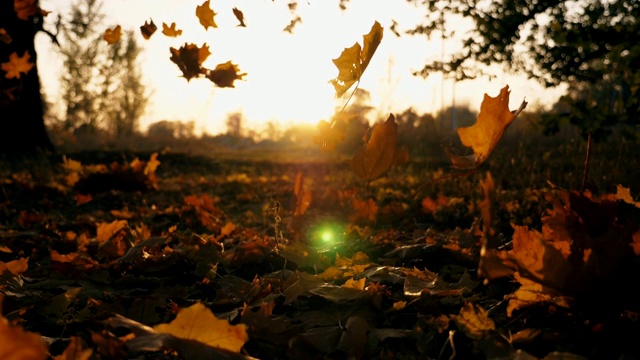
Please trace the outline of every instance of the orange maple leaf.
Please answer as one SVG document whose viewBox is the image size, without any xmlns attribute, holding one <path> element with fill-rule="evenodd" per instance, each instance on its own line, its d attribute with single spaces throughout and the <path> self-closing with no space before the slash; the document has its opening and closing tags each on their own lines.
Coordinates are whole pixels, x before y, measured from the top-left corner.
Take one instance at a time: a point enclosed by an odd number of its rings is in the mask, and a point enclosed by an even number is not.
<svg viewBox="0 0 640 360">
<path fill-rule="evenodd" d="M 490 318 L 489 319 L 488 311 L 482 308 L 481 306 L 470 303 L 465 303 L 461 309 L 458 315 L 451 315 L 451 318 L 464 333 L 468 338 L 479 340 L 496 330 L 495 322 Z"/>
<path fill-rule="evenodd" d="M 317 126 L 317 135 L 315 135 L 313 139 L 314 143 L 320 145 L 323 152 L 334 151 L 338 143 L 344 141 L 345 137 L 345 132 L 344 128 L 337 126 L 333 126 L 328 122 L 322 119 Z"/>
<path fill-rule="evenodd" d="M 362 75 L 366 69 L 383 37 L 383 28 L 376 20 L 369 33 L 363 36 L 363 47 L 357 41 L 351 48 L 345 48 L 339 57 L 332 60 L 340 72 L 336 78 L 329 82 L 333 85 L 336 91 L 336 97 L 340 97 L 355 83 L 360 81 Z"/>
<path fill-rule="evenodd" d="M 103 37 L 106 42 L 111 45 L 116 43 L 120 41 L 122 34 L 121 27 L 122 26 L 118 25 L 112 29 L 106 29 Z"/>
<path fill-rule="evenodd" d="M 176 23 L 172 22 L 170 26 L 163 22 L 163 28 L 162 32 L 165 36 L 172 37 L 176 37 L 181 35 L 182 34 L 182 30 L 180 29 L 176 29 Z"/>
<path fill-rule="evenodd" d="M 174 320 L 168 324 L 161 324 L 154 326 L 154 330 L 161 333 L 167 333 L 180 338 L 196 340 L 211 346 L 237 352 L 238 353 L 248 339 L 246 324 L 230 325 L 228 321 L 216 318 L 214 314 L 204 305 L 200 302 L 199 302 L 187 308 L 181 309 Z"/>
<path fill-rule="evenodd" d="M 196 7 L 196 14 L 202 26 L 204 26 L 207 31 L 209 27 L 217 28 L 218 27 L 215 22 L 214 18 L 217 14 L 210 8 L 210 0 L 206 0 L 203 4 Z"/>
<path fill-rule="evenodd" d="M 354 156 L 351 162 L 352 168 L 357 175 L 364 180 L 371 181 L 383 176 L 398 159 L 398 151 L 396 147 L 397 139 L 397 125 L 393 114 L 390 115 L 386 122 L 375 126 L 370 137 L 365 145 Z"/>
<path fill-rule="evenodd" d="M 154 23 L 152 19 L 150 19 L 150 22 L 145 21 L 144 25 L 140 26 L 141 33 L 145 40 L 147 40 L 154 34 L 157 29 L 157 27 Z"/>
<path fill-rule="evenodd" d="M 501 89 L 500 94 L 496 97 L 490 97 L 485 93 L 479 114 L 476 123 L 471 126 L 457 129 L 462 144 L 473 149 L 474 154 L 467 156 L 457 156 L 450 154 L 449 155 L 454 167 L 462 169 L 473 169 L 485 162 L 498 143 L 507 128 L 524 109 L 528 103 L 524 100 L 518 109 L 514 111 L 510 111 L 508 107 L 510 91 L 508 85 Z"/>
<path fill-rule="evenodd" d="M 244 21 L 244 17 L 243 12 L 235 7 L 232 10 L 234 15 L 237 19 L 239 22 L 239 27 L 246 27 L 246 25 Z"/>
<path fill-rule="evenodd" d="M 5 78 L 10 79 L 14 78 L 19 79 L 23 74 L 27 74 L 35 65 L 29 61 L 30 57 L 29 53 L 26 50 L 23 55 L 19 56 L 15 51 L 9 55 L 9 61 L 4 63 L 0 64 L 1 69 L 6 72 Z"/>
<path fill-rule="evenodd" d="M 231 63 L 231 61 L 224 63 L 218 64 L 214 70 L 209 70 L 206 75 L 207 78 L 213 82 L 219 87 L 229 87 L 234 88 L 234 80 L 241 80 L 247 73 L 241 73 L 237 65 Z"/>
</svg>

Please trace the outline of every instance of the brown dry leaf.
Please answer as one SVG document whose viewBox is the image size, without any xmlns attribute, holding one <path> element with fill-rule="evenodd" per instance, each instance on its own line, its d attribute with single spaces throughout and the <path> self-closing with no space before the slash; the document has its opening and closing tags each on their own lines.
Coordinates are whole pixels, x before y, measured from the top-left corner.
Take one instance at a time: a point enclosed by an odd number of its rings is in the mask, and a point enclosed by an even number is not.
<svg viewBox="0 0 640 360">
<path fill-rule="evenodd" d="M 352 278 L 348 279 L 342 286 L 342 287 L 355 289 L 358 290 L 364 290 L 366 281 L 366 278 L 362 278 L 357 280 L 355 280 Z"/>
<path fill-rule="evenodd" d="M 396 159 L 397 126 L 394 115 L 391 114 L 385 123 L 375 125 L 372 132 L 371 136 L 367 142 L 354 156 L 351 162 L 351 167 L 358 176 L 364 180 L 371 181 L 376 179 L 384 175 L 394 163 Z"/>
<path fill-rule="evenodd" d="M 304 188 L 304 178 L 303 173 L 299 172 L 296 175 L 294 189 L 294 193 L 296 197 L 296 203 L 294 212 L 293 216 L 300 216 L 304 214 L 310 205 L 312 198 L 311 192 L 305 191 Z"/>
<path fill-rule="evenodd" d="M 204 70 L 201 66 L 202 62 L 204 62 L 210 53 L 205 42 L 201 48 L 194 44 L 190 43 L 186 43 L 178 49 L 171 47 L 170 49 L 171 55 L 170 60 L 176 64 L 182 72 L 184 77 L 189 81 L 192 78 L 203 74 Z"/>
<path fill-rule="evenodd" d="M 0 275 L 5 271 L 9 271 L 14 275 L 20 275 L 28 269 L 28 262 L 29 258 L 25 257 L 10 261 L 5 263 L 5 262 L 0 261 Z"/>
<path fill-rule="evenodd" d="M 162 33 L 166 36 L 171 37 L 177 37 L 181 35 L 182 34 L 182 30 L 176 28 L 176 23 L 174 22 L 173 21 L 169 27 L 164 21 L 162 25 L 163 27 Z"/>
<path fill-rule="evenodd" d="M 449 154 L 453 167 L 461 169 L 473 169 L 485 162 L 498 143 L 507 128 L 524 109 L 528 103 L 524 100 L 518 109 L 514 111 L 510 111 L 508 107 L 510 91 L 508 85 L 501 89 L 500 94 L 496 97 L 490 97 L 485 93 L 484 97 L 476 123 L 471 126 L 457 129 L 462 144 L 473 149 L 474 154 L 467 156 L 457 156 Z"/>
<path fill-rule="evenodd" d="M 244 17 L 243 12 L 235 7 L 232 10 L 234 15 L 237 19 L 239 22 L 239 27 L 246 27 L 246 25 L 244 21 Z"/>
<path fill-rule="evenodd" d="M 144 25 L 140 26 L 140 30 L 142 35 L 145 40 L 147 40 L 154 34 L 157 29 L 157 27 L 154 23 L 152 19 L 150 19 L 150 22 L 145 21 Z"/>
<path fill-rule="evenodd" d="M 340 97 L 355 83 L 360 81 L 362 75 L 366 69 L 383 37 L 383 28 L 376 20 L 369 33 L 363 36 L 363 47 L 357 41 L 351 48 L 345 48 L 339 57 L 332 60 L 340 72 L 337 77 L 329 82 L 334 86 L 336 92 L 336 97 Z"/>
<path fill-rule="evenodd" d="M 97 233 L 96 240 L 101 243 L 106 241 L 114 234 L 119 230 L 128 225 L 127 220 L 116 220 L 110 223 L 102 222 L 96 224 L 97 228 Z"/>
<path fill-rule="evenodd" d="M 43 342 L 38 334 L 24 331 L 22 328 L 10 325 L 7 319 L 0 314 L 0 359 L 7 360 L 44 360 L 48 358 L 48 351 L 46 346 Z"/>
<path fill-rule="evenodd" d="M 112 45 L 120 41 L 122 34 L 121 26 L 119 25 L 118 25 L 112 29 L 106 29 L 103 36 L 104 40 L 110 45 Z"/>
<path fill-rule="evenodd" d="M 215 22 L 214 18 L 217 14 L 210 8 L 210 1 L 206 0 L 203 4 L 196 7 L 196 14 L 202 26 L 204 26 L 207 31 L 209 27 L 217 28 L 218 27 Z"/>
<path fill-rule="evenodd" d="M 218 64 L 214 70 L 209 70 L 206 75 L 206 77 L 218 86 L 223 88 L 228 87 L 234 88 L 234 80 L 243 80 L 243 77 L 247 75 L 246 73 L 241 73 L 238 66 L 229 61 L 225 63 Z"/>
<path fill-rule="evenodd" d="M 187 308 L 181 309 L 175 319 L 170 324 L 161 324 L 154 326 L 154 330 L 161 333 L 167 333 L 183 339 L 190 339 L 199 341 L 213 347 L 239 352 L 248 338 L 245 324 L 230 325 L 228 321 L 216 318 L 214 314 L 204 305 L 200 302 L 197 303 Z"/>
<path fill-rule="evenodd" d="M 493 320 L 489 318 L 487 311 L 478 305 L 475 305 L 471 303 L 465 303 L 461 309 L 459 315 L 451 315 L 451 319 L 455 322 L 459 329 L 468 337 L 472 339 L 477 340 L 484 338 L 489 333 L 496 330 L 495 324 Z"/>
<path fill-rule="evenodd" d="M 23 74 L 27 74 L 35 65 L 29 61 L 30 57 L 29 53 L 26 50 L 21 57 L 15 51 L 9 55 L 9 61 L 4 63 L 0 64 L 1 69 L 6 72 L 5 78 L 10 79 L 14 78 L 19 79 Z"/>
<path fill-rule="evenodd" d="M 9 44 L 12 42 L 12 38 L 11 37 L 4 28 L 0 28 L 0 42 L 1 42 L 5 44 Z"/>
<path fill-rule="evenodd" d="M 93 354 L 93 350 L 83 345 L 83 341 L 80 337 L 76 336 L 71 336 L 69 344 L 62 354 L 54 357 L 54 360 L 89 360 Z"/>
</svg>

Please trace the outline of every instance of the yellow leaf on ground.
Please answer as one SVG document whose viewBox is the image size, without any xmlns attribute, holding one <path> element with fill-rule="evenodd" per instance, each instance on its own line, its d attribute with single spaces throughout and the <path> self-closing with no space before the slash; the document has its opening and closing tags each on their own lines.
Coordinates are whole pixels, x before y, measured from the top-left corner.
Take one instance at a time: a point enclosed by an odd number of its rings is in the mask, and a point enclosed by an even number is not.
<svg viewBox="0 0 640 360">
<path fill-rule="evenodd" d="M 352 278 L 348 279 L 342 286 L 342 287 L 355 289 L 358 290 L 364 290 L 365 284 L 367 279 L 363 277 L 363 278 L 356 280 Z"/>
<path fill-rule="evenodd" d="M 0 314 L 0 359 L 7 360 L 43 360 L 48 358 L 48 350 L 38 334 L 24 331 L 21 327 L 10 326 L 9 322 Z"/>
<path fill-rule="evenodd" d="M 368 141 L 354 156 L 351 162 L 352 168 L 357 175 L 364 180 L 369 181 L 374 180 L 383 175 L 394 163 L 396 159 L 397 126 L 394 115 L 391 113 L 386 122 L 381 124 L 377 124 L 373 129 L 371 136 Z"/>
<path fill-rule="evenodd" d="M 23 74 L 27 74 L 35 65 L 29 61 L 30 57 L 29 53 L 26 50 L 23 55 L 19 56 L 15 51 L 9 55 L 9 61 L 4 63 L 0 64 L 1 69 L 6 72 L 5 78 L 10 79 L 14 78 L 19 79 Z"/>
<path fill-rule="evenodd" d="M 190 43 L 186 43 L 178 49 L 171 47 L 170 50 L 171 54 L 170 60 L 176 64 L 182 72 L 184 77 L 189 81 L 191 78 L 199 76 L 203 71 L 201 65 L 202 63 L 210 53 L 205 42 L 201 48 L 194 44 Z"/>
<path fill-rule="evenodd" d="M 218 27 L 214 19 L 215 15 L 217 15 L 210 7 L 210 1 L 206 0 L 203 4 L 196 7 L 196 14 L 202 26 L 204 26 L 208 31 L 208 27 L 218 28 Z"/>
<path fill-rule="evenodd" d="M 509 111 L 509 97 L 510 93 L 508 85 L 501 89 L 500 94 L 496 97 L 491 97 L 485 94 L 476 123 L 471 126 L 457 129 L 458 134 L 463 144 L 468 147 L 472 148 L 474 154 L 470 156 L 461 156 L 449 155 L 454 167 L 464 169 L 472 169 L 484 163 L 496 146 L 507 128 L 524 109 L 528 103 L 524 100 L 518 109 L 514 111 Z"/>
<path fill-rule="evenodd" d="M 121 27 L 122 26 L 118 25 L 115 28 L 111 29 L 106 29 L 103 37 L 106 42 L 111 45 L 116 43 L 120 41 L 122 34 Z"/>
<path fill-rule="evenodd" d="M 459 315 L 451 315 L 452 319 L 466 336 L 472 339 L 481 339 L 490 332 L 496 330 L 495 324 L 493 320 L 489 318 L 487 311 L 478 305 L 475 305 L 471 303 L 465 303 L 461 309 Z"/>
<path fill-rule="evenodd" d="M 234 81 L 237 80 L 242 80 L 246 73 L 241 73 L 238 66 L 229 61 L 225 63 L 218 64 L 214 70 L 208 71 L 206 77 L 214 83 L 219 87 L 228 87 L 235 88 Z"/>
<path fill-rule="evenodd" d="M 173 321 L 168 324 L 160 324 L 153 327 L 156 331 L 173 335 L 180 338 L 196 340 L 211 346 L 237 352 L 238 353 L 248 339 L 246 324 L 230 325 L 228 321 L 216 318 L 214 315 L 204 304 L 199 302 L 187 308 L 181 310 Z"/>
</svg>

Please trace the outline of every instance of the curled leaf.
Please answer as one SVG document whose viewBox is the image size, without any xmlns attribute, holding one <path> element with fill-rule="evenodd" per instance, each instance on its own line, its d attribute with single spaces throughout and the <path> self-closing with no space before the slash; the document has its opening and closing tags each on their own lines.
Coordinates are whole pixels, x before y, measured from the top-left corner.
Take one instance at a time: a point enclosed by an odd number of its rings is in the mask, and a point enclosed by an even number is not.
<svg viewBox="0 0 640 360">
<path fill-rule="evenodd" d="M 4 63 L 0 64 L 1 69 L 6 72 L 5 78 L 10 79 L 14 78 L 19 79 L 23 74 L 27 74 L 35 65 L 29 61 L 30 57 L 29 53 L 26 50 L 23 55 L 19 56 L 15 51 L 9 55 L 9 61 Z"/>
<path fill-rule="evenodd" d="M 154 34 L 157 29 L 157 27 L 154 23 L 152 19 L 150 19 L 150 22 L 145 21 L 144 25 L 140 26 L 141 33 L 145 40 L 147 40 Z"/>
<path fill-rule="evenodd" d="M 207 44 L 205 43 L 200 47 L 191 43 L 186 43 L 178 49 L 170 48 L 171 53 L 172 55 L 170 59 L 173 62 L 179 67 L 187 81 L 202 74 L 204 70 L 201 65 L 210 54 Z"/>
<path fill-rule="evenodd" d="M 176 23 L 174 22 L 173 21 L 169 27 L 166 23 L 163 23 L 163 28 L 162 32 L 165 36 L 172 37 L 176 37 L 181 35 L 182 34 L 182 30 L 180 29 L 176 29 Z"/>
</svg>

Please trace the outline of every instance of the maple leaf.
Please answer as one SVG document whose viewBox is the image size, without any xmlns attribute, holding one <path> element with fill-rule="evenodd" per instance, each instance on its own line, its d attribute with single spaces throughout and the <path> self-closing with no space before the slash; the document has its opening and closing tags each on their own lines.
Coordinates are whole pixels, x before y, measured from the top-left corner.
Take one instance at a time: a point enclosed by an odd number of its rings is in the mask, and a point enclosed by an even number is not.
<svg viewBox="0 0 640 360">
<path fill-rule="evenodd" d="M 112 29 L 106 29 L 103 37 L 106 42 L 111 45 L 116 43 L 120 41 L 122 34 L 121 27 L 122 26 L 118 25 Z"/>
<path fill-rule="evenodd" d="M 478 305 L 475 305 L 471 303 L 465 303 L 461 309 L 458 315 L 451 315 L 451 318 L 456 324 L 465 334 L 469 338 L 478 340 L 483 338 L 489 333 L 496 330 L 495 324 L 493 320 L 489 318 L 487 311 Z"/>
<path fill-rule="evenodd" d="M 207 44 L 205 43 L 200 47 L 191 43 L 186 43 L 178 49 L 171 47 L 170 51 L 172 55 L 170 60 L 176 64 L 182 72 L 184 76 L 189 82 L 191 78 L 196 77 L 203 73 L 204 69 L 200 66 L 210 54 Z"/>
<path fill-rule="evenodd" d="M 237 19 L 239 22 L 239 27 L 246 27 L 246 25 L 244 21 L 244 17 L 243 12 L 235 7 L 232 10 L 234 15 Z"/>
<path fill-rule="evenodd" d="M 48 359 L 48 350 L 41 338 L 38 334 L 24 331 L 22 328 L 10 325 L 7 319 L 0 314 L 0 359 L 15 360 L 29 359 L 30 360 Z"/>
<path fill-rule="evenodd" d="M 474 154 L 467 156 L 457 156 L 449 154 L 453 167 L 461 169 L 473 169 L 485 162 L 498 143 L 507 128 L 524 109 L 528 103 L 524 100 L 518 109 L 514 111 L 510 111 L 508 107 L 510 91 L 508 85 L 501 89 L 498 97 L 491 97 L 485 93 L 484 97 L 476 123 L 468 127 L 460 128 L 457 131 L 460 139 L 465 146 L 472 148 Z"/>
<path fill-rule="evenodd" d="M 145 21 L 144 25 L 140 26 L 141 33 L 145 40 L 147 40 L 154 34 L 157 29 L 157 27 L 154 23 L 152 19 L 150 19 L 150 22 Z"/>
<path fill-rule="evenodd" d="M 397 125 L 394 115 L 391 114 L 385 123 L 378 124 L 374 127 L 370 137 L 366 143 L 353 157 L 351 163 L 351 167 L 358 176 L 364 180 L 371 181 L 383 176 L 397 160 L 396 148 L 397 136 Z"/>
<path fill-rule="evenodd" d="M 196 14 L 202 26 L 204 26 L 207 31 L 209 27 L 217 28 L 218 27 L 215 22 L 214 18 L 217 14 L 210 8 L 210 0 L 206 0 L 203 4 L 196 7 Z"/>
<path fill-rule="evenodd" d="M 163 22 L 163 28 L 162 32 L 165 36 L 172 37 L 176 37 L 181 35 L 182 34 L 182 30 L 180 29 L 176 29 L 176 23 L 172 22 L 170 26 L 167 26 L 167 24 Z"/>
<path fill-rule="evenodd" d="M 154 326 L 154 330 L 158 332 L 170 334 L 179 338 L 196 340 L 211 346 L 237 352 L 238 353 L 248 339 L 246 324 L 230 325 L 228 321 L 219 319 L 204 305 L 200 302 L 198 302 L 187 308 L 181 309 L 174 320 L 168 324 L 161 324 Z"/>
<path fill-rule="evenodd" d="M 206 77 L 213 82 L 219 87 L 229 87 L 234 88 L 234 80 L 241 80 L 247 73 L 241 73 L 237 65 L 231 63 L 231 61 L 224 63 L 218 64 L 214 70 L 207 71 Z"/>
<path fill-rule="evenodd" d="M 357 41 L 351 48 L 345 48 L 339 57 L 332 60 L 340 72 L 336 78 L 330 81 L 333 85 L 336 91 L 336 97 L 341 97 L 354 83 L 359 82 L 370 61 L 381 41 L 383 37 L 383 28 L 376 20 L 369 33 L 363 36 L 363 47 Z"/>
<path fill-rule="evenodd" d="M 344 128 L 337 126 L 333 126 L 328 122 L 322 119 L 317 126 L 317 133 L 313 139 L 314 143 L 320 145 L 323 152 L 334 151 L 336 148 L 337 144 L 342 142 L 345 138 L 345 132 Z"/>
<path fill-rule="evenodd" d="M 10 79 L 14 78 L 19 79 L 23 74 L 27 74 L 35 65 L 29 61 L 30 57 L 29 53 L 26 50 L 23 55 L 19 56 L 15 51 L 9 55 L 9 61 L 4 63 L 0 63 L 0 68 L 6 72 L 5 78 Z"/>
<path fill-rule="evenodd" d="M 0 28 L 0 42 L 7 44 L 9 44 L 12 42 L 12 38 L 11 37 L 4 28 Z"/>
<path fill-rule="evenodd" d="M 312 198 L 312 193 L 305 191 L 303 187 L 304 183 L 304 177 L 302 172 L 297 172 L 294 187 L 294 193 L 296 197 L 296 203 L 294 212 L 293 216 L 300 216 L 304 214 L 308 208 L 311 202 Z"/>
</svg>

